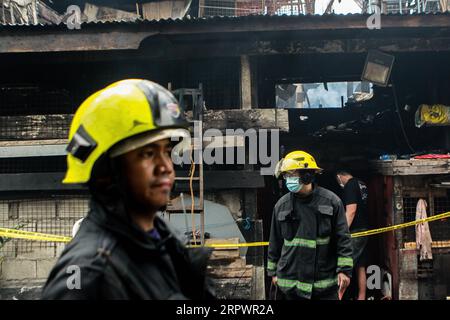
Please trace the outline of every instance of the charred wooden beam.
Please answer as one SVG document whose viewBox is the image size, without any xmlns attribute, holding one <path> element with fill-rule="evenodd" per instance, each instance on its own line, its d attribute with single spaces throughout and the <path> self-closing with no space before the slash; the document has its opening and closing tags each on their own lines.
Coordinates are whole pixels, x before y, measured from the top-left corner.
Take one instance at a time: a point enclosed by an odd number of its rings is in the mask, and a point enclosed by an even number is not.
<svg viewBox="0 0 450 320">
<path fill-rule="evenodd" d="M 370 163 L 373 169 L 377 172 L 383 175 L 388 176 L 396 176 L 419 175 L 425 175 L 450 174 L 450 160 L 446 159 L 438 159 L 428 160 L 416 159 L 414 160 L 404 160 L 382 161 L 373 161 Z"/>
<path fill-rule="evenodd" d="M 0 140 L 42 140 L 67 138 L 68 134 L 68 130 L 73 117 L 71 114 L 55 114 L 51 115 L 38 115 L 16 116 L 0 116 Z"/>
<path fill-rule="evenodd" d="M 71 190 L 85 190 L 85 187 L 79 185 L 63 184 L 61 182 L 64 177 L 64 172 L 52 172 L 50 173 L 28 173 L 6 174 L 0 174 L 0 192 L 36 191 L 48 191 Z M 264 187 L 264 178 L 258 171 L 251 171 L 251 172 L 235 170 L 218 170 L 216 171 L 205 171 L 204 176 L 205 186 L 205 190 L 235 189 L 256 188 Z"/>
<path fill-rule="evenodd" d="M 248 55 L 243 55 L 240 60 L 241 64 L 240 83 L 241 109 L 248 110 L 252 108 L 252 100 L 251 71 L 250 61 Z"/>
<path fill-rule="evenodd" d="M 289 131 L 289 122 L 287 110 L 279 109 L 252 109 L 250 110 L 209 110 L 204 113 L 204 121 L 203 128 L 206 130 L 211 128 L 222 129 L 241 129 L 245 130 L 250 129 L 278 129 L 285 132 Z"/>
<path fill-rule="evenodd" d="M 382 16 L 382 29 L 374 31 L 368 30 L 366 23 L 368 15 L 341 16 L 316 16 L 268 17 L 260 16 L 231 19 L 211 19 L 176 22 L 144 22 L 132 24 L 113 23 L 109 24 L 83 24 L 81 30 L 69 32 L 64 25 L 47 27 L 38 26 L 25 29 L 18 27 L 4 27 L 0 33 L 0 52 L 6 53 L 21 52 L 78 51 L 97 50 L 116 50 L 139 49 L 145 39 L 153 36 L 166 37 L 172 41 L 176 38 L 189 37 L 189 42 L 207 37 L 204 42 L 212 47 L 210 41 L 227 38 L 234 44 L 233 39 L 237 39 L 236 35 L 240 33 L 246 40 L 241 40 L 243 45 L 250 39 L 257 37 L 261 38 L 270 35 L 275 39 L 280 37 L 295 38 L 301 41 L 320 38 L 330 40 L 354 38 L 379 41 L 384 38 L 396 37 L 409 39 L 421 36 L 423 41 L 438 37 L 448 37 L 450 22 L 447 15 L 424 15 Z M 229 55 L 228 51 L 234 47 L 227 43 L 226 50 L 221 49 L 220 56 Z M 196 46 L 192 46 L 198 56 L 202 51 Z M 424 46 L 420 46 L 425 50 L 432 50 Z M 241 51 L 239 55 L 247 54 Z"/>
<path fill-rule="evenodd" d="M 0 53 L 39 52 L 50 52 L 54 51 L 58 52 L 71 51 L 121 50 L 132 49 L 138 49 L 142 40 L 153 35 L 157 35 L 157 32 L 128 32 L 119 31 L 86 33 L 73 31 L 73 33 L 60 32 L 54 34 L 50 34 L 39 32 L 34 33 L 25 32 L 21 35 L 16 35 L 0 34 Z"/>
<path fill-rule="evenodd" d="M 54 114 L 50 115 L 5 116 L 0 116 L 0 140 L 38 140 L 61 139 L 67 138 L 69 129 L 73 116 L 72 114 Z M 289 127 L 288 114 L 287 110 L 267 109 L 254 109 L 250 110 L 211 110 L 204 113 L 204 130 L 212 128 L 221 130 L 228 129 L 279 129 L 283 131 L 288 131 Z"/>
</svg>

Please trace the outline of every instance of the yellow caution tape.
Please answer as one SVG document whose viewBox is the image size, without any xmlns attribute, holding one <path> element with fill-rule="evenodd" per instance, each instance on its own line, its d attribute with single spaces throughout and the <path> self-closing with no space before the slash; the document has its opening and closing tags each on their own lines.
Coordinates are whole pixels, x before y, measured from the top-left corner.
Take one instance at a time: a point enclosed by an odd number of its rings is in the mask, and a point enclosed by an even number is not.
<svg viewBox="0 0 450 320">
<path fill-rule="evenodd" d="M 72 238 L 63 236 L 32 232 L 13 229 L 0 228 L 0 237 L 23 239 L 42 241 L 59 242 L 70 242 Z M 364 231 L 351 234 L 352 238 L 367 236 L 383 233 L 400 229 L 416 225 L 421 223 L 444 219 L 450 217 L 450 212 L 446 212 L 441 214 L 422 219 L 417 220 L 392 226 Z M 221 248 L 251 247 L 260 246 L 268 246 L 270 242 L 254 242 L 250 243 L 228 244 L 207 244 L 202 247 Z M 188 247 L 200 247 L 203 245 L 192 245 Z"/>
<path fill-rule="evenodd" d="M 0 237 L 12 238 L 32 240 L 42 241 L 59 242 L 67 242 L 71 241 L 72 238 L 63 236 L 46 234 L 20 230 L 3 228 L 0 228 Z"/>
<path fill-rule="evenodd" d="M 351 238 L 367 236 L 391 231 L 408 227 L 416 225 L 421 223 L 439 220 L 450 217 L 450 212 L 446 212 L 441 214 L 422 219 L 417 220 L 392 226 L 375 229 L 355 233 L 351 234 Z"/>
<path fill-rule="evenodd" d="M 227 248 L 246 247 L 264 246 L 268 246 L 269 244 L 269 242 L 254 242 L 250 243 L 246 243 L 230 244 L 215 244 L 195 245 L 190 245 L 187 247 L 191 248 L 202 247 L 221 248 Z"/>
<path fill-rule="evenodd" d="M 439 220 L 450 217 L 450 212 L 446 212 L 441 214 L 422 219 L 417 220 L 392 226 L 374 229 L 366 231 L 358 232 L 351 234 L 352 239 L 353 238 L 367 236 L 383 233 L 400 229 L 416 225 L 421 223 Z M 243 247 L 262 246 L 268 246 L 270 242 L 256 242 L 252 243 L 230 244 L 208 244 L 204 247 L 223 248 Z M 200 247 L 200 245 L 194 245 L 190 247 Z"/>
</svg>

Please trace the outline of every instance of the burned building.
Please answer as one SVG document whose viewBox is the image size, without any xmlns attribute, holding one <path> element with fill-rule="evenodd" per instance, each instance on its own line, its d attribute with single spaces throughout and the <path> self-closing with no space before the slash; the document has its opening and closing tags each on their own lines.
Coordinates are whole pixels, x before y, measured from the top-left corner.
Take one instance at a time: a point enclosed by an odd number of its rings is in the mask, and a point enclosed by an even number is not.
<svg viewBox="0 0 450 320">
<path fill-rule="evenodd" d="M 226 12 L 214 12 L 214 1 L 194 1 L 195 8 L 182 6 L 166 15 L 153 16 L 143 3 L 117 1 L 115 18 L 99 17 L 107 1 L 95 3 L 96 10 L 82 10 L 79 28 L 68 28 L 64 4 L 60 4 L 35 24 L 12 25 L 11 14 L 0 27 L 0 227 L 70 236 L 73 224 L 87 214 L 87 193 L 84 188 L 60 184 L 65 171 L 65 144 L 72 115 L 81 102 L 93 92 L 115 81 L 127 78 L 150 79 L 172 89 L 183 102 L 192 118 L 201 113 L 203 131 L 213 129 L 226 134 L 226 129 L 267 131 L 255 141 L 270 145 L 271 139 L 279 139 L 278 158 L 295 149 L 303 149 L 314 155 L 325 172 L 319 179 L 320 184 L 339 193 L 334 177 L 335 170 L 345 166 L 368 183 L 371 196 L 370 215 L 373 228 L 415 220 L 415 206 L 419 199 L 427 199 L 431 215 L 450 211 L 450 160 L 412 159 L 420 154 L 447 154 L 450 148 L 450 125 L 416 127 L 415 117 L 420 104 L 450 106 L 450 63 L 450 15 L 431 8 L 431 12 L 407 7 L 403 2 L 383 1 L 380 28 L 367 28 L 372 13 L 339 15 L 326 8 L 326 15 L 309 15 L 311 8 L 303 5 L 293 10 L 293 2 L 279 3 L 278 7 L 256 6 L 254 1 L 233 2 Z M 195 182 L 195 195 L 202 206 L 206 201 L 215 213 L 220 208 L 230 218 L 225 221 L 209 220 L 207 206 L 200 207 L 198 224 L 214 238 L 241 237 L 240 242 L 262 241 L 268 238 L 273 205 L 285 190 L 272 176 L 260 172 L 272 163 L 251 162 L 248 150 L 255 142 L 241 133 L 238 138 L 203 141 L 205 147 L 210 143 L 217 143 L 212 149 L 235 150 L 246 148 L 245 163 L 202 165 L 203 183 Z M 435 264 L 421 263 L 410 243 L 415 241 L 413 229 L 404 229 L 371 237 L 372 264 L 380 266 L 392 274 L 393 299 L 420 298 L 442 299 L 449 295 L 449 280 L 445 272 L 449 267 L 449 223 L 445 220 L 430 223 L 434 244 Z M 64 245 L 26 240 L 11 240 L 2 247 L 2 281 L 35 281 L 39 287 Z M 389 85 L 385 87 L 360 82 L 369 50 L 379 50 L 394 57 Z M 232 270 L 236 276 L 243 270 L 246 280 L 238 278 L 232 285 L 243 285 L 242 297 L 250 297 L 247 279 L 253 279 L 263 292 L 264 247 L 247 249 L 245 264 L 259 266 L 253 271 L 240 269 Z M 180 179 L 178 189 L 186 199 L 191 197 L 188 180 Z M 230 236 L 214 236 L 216 224 L 232 232 Z M 182 166 L 176 171 L 180 177 L 188 177 L 189 166 Z M 442 284 L 434 290 L 429 285 L 437 282 Z M 187 213 L 191 213 L 190 202 L 186 201 Z M 136 17 L 116 11 L 133 12 Z M 225 228 L 231 220 L 232 230 Z"/>
</svg>

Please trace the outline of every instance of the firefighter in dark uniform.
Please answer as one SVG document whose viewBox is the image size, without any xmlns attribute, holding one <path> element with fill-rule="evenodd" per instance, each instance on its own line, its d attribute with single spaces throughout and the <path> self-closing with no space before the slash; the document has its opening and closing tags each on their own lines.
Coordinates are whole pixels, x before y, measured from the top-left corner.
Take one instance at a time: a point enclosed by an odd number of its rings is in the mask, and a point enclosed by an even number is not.
<svg viewBox="0 0 450 320">
<path fill-rule="evenodd" d="M 98 300 L 102 299 L 205 299 L 214 298 L 206 272 L 209 253 L 205 248 L 189 249 L 176 236 L 172 229 L 156 213 L 167 205 L 174 181 L 175 173 L 171 157 L 173 145 L 172 138 L 187 140 L 190 136 L 184 116 L 175 98 L 168 90 L 153 82 L 139 79 L 130 79 L 117 82 L 95 93 L 86 99 L 74 115 L 69 135 L 68 154 L 68 169 L 63 182 L 83 184 L 89 188 L 91 195 L 89 213 L 81 223 L 79 230 L 61 255 L 49 276 L 42 293 L 42 299 Z"/>
<path fill-rule="evenodd" d="M 267 271 L 273 283 L 282 291 L 284 298 L 289 300 L 308 299 L 336 300 L 341 298 L 349 284 L 353 266 L 352 253 L 352 245 L 342 202 L 334 193 L 315 184 L 314 181 L 315 175 L 321 171 L 313 157 L 308 153 L 301 151 L 295 151 L 290 153 L 278 163 L 275 172 L 276 177 L 282 176 L 285 180 L 286 186 L 290 192 L 279 199 L 274 208 L 273 212 L 269 242 Z"/>
</svg>

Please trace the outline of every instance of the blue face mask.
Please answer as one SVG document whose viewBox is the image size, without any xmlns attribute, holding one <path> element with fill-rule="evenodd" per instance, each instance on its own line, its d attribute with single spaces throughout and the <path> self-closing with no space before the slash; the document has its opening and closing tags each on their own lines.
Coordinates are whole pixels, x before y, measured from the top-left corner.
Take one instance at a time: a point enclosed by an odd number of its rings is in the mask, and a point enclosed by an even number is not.
<svg viewBox="0 0 450 320">
<path fill-rule="evenodd" d="M 294 193 L 298 192 L 303 188 L 303 184 L 301 183 L 300 182 L 300 178 L 298 177 L 287 177 L 285 180 L 286 186 L 289 191 Z"/>
</svg>

